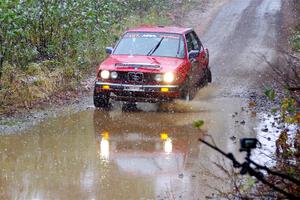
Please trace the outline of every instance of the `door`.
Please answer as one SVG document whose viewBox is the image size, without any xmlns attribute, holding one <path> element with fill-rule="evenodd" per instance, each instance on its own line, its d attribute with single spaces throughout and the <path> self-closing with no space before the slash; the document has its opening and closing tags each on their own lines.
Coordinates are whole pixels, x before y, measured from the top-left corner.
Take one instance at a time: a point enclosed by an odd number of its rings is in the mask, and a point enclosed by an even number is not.
<svg viewBox="0 0 300 200">
<path fill-rule="evenodd" d="M 203 74 L 201 65 L 200 60 L 201 62 L 200 55 L 200 47 L 198 42 L 193 32 L 190 32 L 185 35 L 187 44 L 188 55 L 195 54 L 195 52 L 198 52 L 197 56 L 193 57 L 194 58 L 189 58 L 189 61 L 191 65 L 191 68 L 189 74 L 190 80 L 192 84 L 193 85 L 197 84 L 202 77 L 202 73 Z"/>
<path fill-rule="evenodd" d="M 193 41 L 195 48 L 195 49 L 199 50 L 199 66 L 200 70 L 199 68 L 201 75 L 201 79 L 206 74 L 204 73 L 207 65 L 208 64 L 207 59 L 207 53 L 202 44 L 196 33 L 193 30 L 192 32 L 193 37 Z"/>
</svg>

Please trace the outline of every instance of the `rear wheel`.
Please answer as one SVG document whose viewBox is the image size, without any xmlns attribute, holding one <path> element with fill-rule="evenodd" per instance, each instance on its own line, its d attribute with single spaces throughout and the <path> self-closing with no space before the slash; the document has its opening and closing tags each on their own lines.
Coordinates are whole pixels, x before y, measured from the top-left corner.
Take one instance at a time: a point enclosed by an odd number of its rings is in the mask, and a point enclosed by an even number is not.
<svg viewBox="0 0 300 200">
<path fill-rule="evenodd" d="M 211 83 L 212 81 L 212 74 L 210 69 L 208 68 L 207 67 L 206 74 L 206 79 L 208 83 Z"/>
<path fill-rule="evenodd" d="M 97 108 L 107 108 L 109 105 L 109 100 L 110 98 L 109 93 L 97 93 L 95 89 L 94 92 L 94 96 L 93 98 L 94 102 L 94 106 Z"/>
<path fill-rule="evenodd" d="M 206 85 L 207 85 L 207 84 L 212 82 L 212 75 L 210 69 L 207 67 L 204 72 L 204 76 L 201 78 L 197 84 L 197 86 L 202 87 Z"/>
</svg>

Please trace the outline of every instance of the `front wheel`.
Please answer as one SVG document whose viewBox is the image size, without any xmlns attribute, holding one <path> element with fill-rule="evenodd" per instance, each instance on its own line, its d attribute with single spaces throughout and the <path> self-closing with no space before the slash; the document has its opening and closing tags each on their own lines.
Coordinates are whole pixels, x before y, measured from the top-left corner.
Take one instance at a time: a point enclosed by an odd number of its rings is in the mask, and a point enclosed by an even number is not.
<svg viewBox="0 0 300 200">
<path fill-rule="evenodd" d="M 181 99 L 188 101 L 191 101 L 194 97 L 196 92 L 196 88 L 192 87 L 190 83 L 190 79 L 188 77 L 184 84 L 181 91 Z"/>
<path fill-rule="evenodd" d="M 94 102 L 94 106 L 97 108 L 106 108 L 109 106 L 109 102 L 110 96 L 109 98 L 109 93 L 97 93 L 95 89 L 94 91 L 94 95 L 93 98 Z"/>
</svg>

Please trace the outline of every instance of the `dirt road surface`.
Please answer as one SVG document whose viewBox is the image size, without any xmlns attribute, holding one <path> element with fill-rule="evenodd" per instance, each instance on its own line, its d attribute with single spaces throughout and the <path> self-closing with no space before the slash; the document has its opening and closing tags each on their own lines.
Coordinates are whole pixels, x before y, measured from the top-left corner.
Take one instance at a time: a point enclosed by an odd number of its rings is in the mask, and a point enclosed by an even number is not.
<svg viewBox="0 0 300 200">
<path fill-rule="evenodd" d="M 226 190 L 229 186 L 224 182 L 219 181 L 212 177 L 210 173 L 222 176 L 221 172 L 212 162 L 222 160 L 219 155 L 196 140 L 206 134 L 211 135 L 219 147 L 226 151 L 238 154 L 238 139 L 247 136 L 256 136 L 260 125 L 256 117 L 247 111 L 248 97 L 261 89 L 267 67 L 259 55 L 264 55 L 271 61 L 276 57 L 276 53 L 281 5 L 281 0 L 228 0 L 211 9 L 214 15 L 208 16 L 197 11 L 196 6 L 184 25 L 194 26 L 200 35 L 203 43 L 210 49 L 210 64 L 213 75 L 213 83 L 200 90 L 194 100 L 188 103 L 181 101 L 165 105 L 138 104 L 139 111 L 125 112 L 117 102 L 111 111 L 102 111 L 91 108 L 78 112 L 63 112 L 59 117 L 51 118 L 26 131 L 0 136 L 0 199 L 114 199 L 119 200 L 134 199 L 203 199 L 215 192 L 211 187 Z M 200 131 L 192 127 L 193 120 L 203 119 L 206 123 Z M 90 97 L 88 104 L 93 105 Z"/>
</svg>

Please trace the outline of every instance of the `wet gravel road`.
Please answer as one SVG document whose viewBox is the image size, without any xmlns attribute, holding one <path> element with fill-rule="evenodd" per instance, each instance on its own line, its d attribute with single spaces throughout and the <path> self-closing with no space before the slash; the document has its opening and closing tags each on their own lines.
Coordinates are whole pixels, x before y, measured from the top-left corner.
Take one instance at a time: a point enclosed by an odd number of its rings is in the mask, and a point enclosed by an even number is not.
<svg viewBox="0 0 300 200">
<path fill-rule="evenodd" d="M 247 97 L 252 93 L 260 90 L 266 69 L 266 65 L 258 55 L 264 54 L 270 61 L 276 57 L 277 31 L 281 5 L 281 0 L 232 0 L 224 4 L 201 37 L 204 44 L 209 47 L 213 80 L 212 84 L 201 89 L 194 100 L 188 103 L 180 101 L 170 104 L 157 105 L 153 104 L 138 104 L 139 111 L 130 112 L 122 110 L 122 106 L 118 103 L 109 111 L 96 110 L 91 107 L 86 110 L 77 112 L 63 113 L 58 117 L 48 119 L 28 130 L 0 137 L 0 199 L 114 199 L 118 200 L 133 199 L 202 199 L 214 192 L 207 185 L 225 189 L 229 186 L 211 177 L 210 172 L 221 175 L 220 171 L 210 162 L 220 160 L 220 156 L 196 140 L 207 133 L 213 137 L 217 145 L 226 151 L 238 152 L 238 146 L 235 140 L 245 136 L 255 136 L 260 125 L 256 117 L 247 112 Z M 206 123 L 200 131 L 192 127 L 193 120 L 203 119 Z M 199 26 L 199 16 L 196 11 L 189 19 L 195 27 Z M 87 104 L 92 105 L 91 97 Z"/>
</svg>

